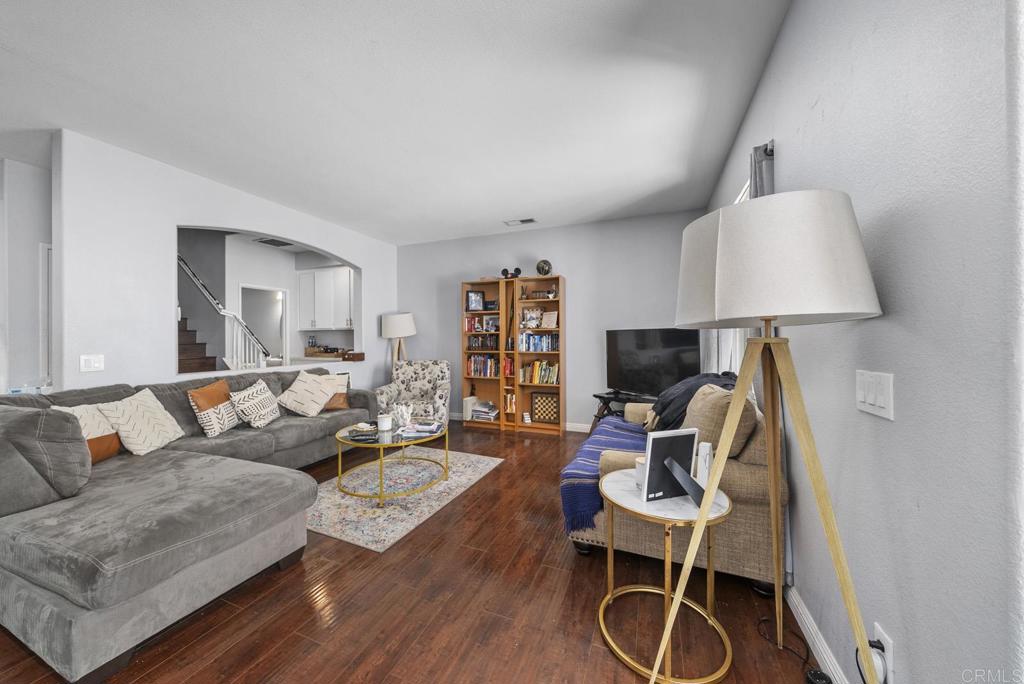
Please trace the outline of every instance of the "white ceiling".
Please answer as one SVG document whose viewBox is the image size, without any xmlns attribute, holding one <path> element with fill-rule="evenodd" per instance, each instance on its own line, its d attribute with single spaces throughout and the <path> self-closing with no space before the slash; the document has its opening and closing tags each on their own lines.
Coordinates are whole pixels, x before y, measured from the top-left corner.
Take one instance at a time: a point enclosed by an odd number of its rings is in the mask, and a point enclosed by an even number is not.
<svg viewBox="0 0 1024 684">
<path fill-rule="evenodd" d="M 784 15 L 789 0 L 431 0 L 272 1 L 0 0 L 0 140 L 26 130 L 69 128 L 399 244 L 507 231 L 503 219 L 536 217 L 540 227 L 705 207 Z"/>
</svg>

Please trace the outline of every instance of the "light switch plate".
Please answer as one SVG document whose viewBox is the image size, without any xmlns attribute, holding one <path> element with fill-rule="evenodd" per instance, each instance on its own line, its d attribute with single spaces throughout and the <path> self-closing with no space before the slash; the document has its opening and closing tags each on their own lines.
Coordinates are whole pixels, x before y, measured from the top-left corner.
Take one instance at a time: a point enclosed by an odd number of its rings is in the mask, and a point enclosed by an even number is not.
<svg viewBox="0 0 1024 684">
<path fill-rule="evenodd" d="M 80 372 L 99 372 L 104 370 L 105 360 L 103 354 L 89 354 L 87 355 L 80 355 Z"/>
<path fill-rule="evenodd" d="M 894 374 L 886 373 L 856 370 L 856 393 L 855 397 L 856 405 L 859 410 L 894 421 Z"/>
</svg>

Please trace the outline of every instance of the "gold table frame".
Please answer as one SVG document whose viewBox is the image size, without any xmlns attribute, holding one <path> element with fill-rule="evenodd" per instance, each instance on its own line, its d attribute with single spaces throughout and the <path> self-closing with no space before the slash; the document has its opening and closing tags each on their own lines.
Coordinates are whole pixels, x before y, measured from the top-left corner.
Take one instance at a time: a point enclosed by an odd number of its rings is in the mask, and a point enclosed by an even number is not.
<svg viewBox="0 0 1024 684">
<path fill-rule="evenodd" d="M 344 494 L 361 498 L 376 499 L 378 507 L 383 507 L 386 500 L 418 494 L 432 487 L 442 481 L 448 480 L 449 472 L 449 455 L 448 428 L 446 424 L 440 433 L 420 438 L 383 443 L 373 442 L 362 442 L 348 439 L 348 429 L 339 430 L 335 436 L 338 447 L 338 476 L 336 484 L 338 491 Z M 377 494 L 352 491 L 343 487 L 341 483 L 343 472 L 343 449 L 345 445 L 361 448 L 375 448 L 378 452 L 377 462 L 371 461 L 351 468 L 349 472 L 376 465 L 378 469 L 378 490 Z M 384 462 L 399 461 L 414 460 L 435 464 L 441 468 L 441 475 L 427 483 L 411 489 L 389 493 L 385 493 L 384 482 Z M 422 456 L 405 456 L 405 447 L 433 441 L 444 437 L 444 461 Z M 400 447 L 400 453 L 385 456 L 385 450 Z"/>
<path fill-rule="evenodd" d="M 644 593 L 662 595 L 666 625 L 672 611 L 672 531 L 674 527 L 694 527 L 696 519 L 679 520 L 646 514 L 621 506 L 607 496 L 604 490 L 602 477 L 599 487 L 605 503 L 606 518 L 607 566 L 607 591 L 598 608 L 599 627 L 604 640 L 613 654 L 633 671 L 663 684 L 714 684 L 721 681 L 727 676 L 732 664 L 732 649 L 731 642 L 723 626 L 714 616 L 715 593 L 713 528 L 727 520 L 732 510 L 731 499 L 727 510 L 715 518 L 707 521 L 706 547 L 707 557 L 707 603 L 705 607 L 685 596 L 681 598 L 681 602 L 705 618 L 717 634 L 724 646 L 725 654 L 722 665 L 710 675 L 693 678 L 678 678 L 671 675 L 671 643 L 667 646 L 663 661 L 663 674 L 656 676 L 652 669 L 644 666 L 622 649 L 615 641 L 607 627 L 605 619 L 605 611 L 617 597 L 629 594 Z M 616 507 L 626 514 L 664 526 L 664 587 L 640 584 L 626 585 L 618 588 L 614 587 L 614 517 Z"/>
</svg>

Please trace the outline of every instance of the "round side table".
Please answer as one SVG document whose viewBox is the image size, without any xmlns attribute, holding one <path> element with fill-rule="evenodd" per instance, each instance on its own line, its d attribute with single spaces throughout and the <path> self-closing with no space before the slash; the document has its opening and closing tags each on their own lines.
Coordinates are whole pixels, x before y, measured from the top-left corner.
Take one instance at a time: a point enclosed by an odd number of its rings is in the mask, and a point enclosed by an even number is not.
<svg viewBox="0 0 1024 684">
<path fill-rule="evenodd" d="M 607 538 L 607 591 L 598 610 L 599 626 L 604 639 L 613 654 L 635 672 L 649 678 L 653 672 L 623 650 L 612 637 L 605 622 L 605 610 L 615 599 L 623 595 L 637 593 L 662 595 L 666 623 L 673 598 L 672 563 L 672 531 L 674 527 L 694 527 L 700 509 L 689 496 L 650 502 L 642 501 L 633 468 L 610 473 L 601 478 L 599 486 L 605 502 Z M 665 542 L 664 561 L 664 588 L 648 585 L 628 585 L 616 588 L 614 584 L 614 518 L 617 510 L 664 527 Z M 733 506 L 727 495 L 720 491 L 715 496 L 705 535 L 707 547 L 707 607 L 702 606 L 684 595 L 682 603 L 704 617 L 717 634 L 724 646 L 725 656 L 722 665 L 714 672 L 708 675 L 694 678 L 678 678 L 671 675 L 671 640 L 665 653 L 663 674 L 658 676 L 656 681 L 668 684 L 713 684 L 725 678 L 732 664 L 732 646 L 726 631 L 714 615 L 714 584 L 713 543 L 714 527 L 727 520 Z M 660 642 L 660 633 L 649 637 Z"/>
</svg>

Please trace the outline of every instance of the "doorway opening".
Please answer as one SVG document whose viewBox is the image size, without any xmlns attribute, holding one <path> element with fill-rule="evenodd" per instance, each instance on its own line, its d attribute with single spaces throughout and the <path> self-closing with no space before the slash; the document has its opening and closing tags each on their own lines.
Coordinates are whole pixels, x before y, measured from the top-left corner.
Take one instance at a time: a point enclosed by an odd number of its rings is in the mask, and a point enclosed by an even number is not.
<svg viewBox="0 0 1024 684">
<path fill-rule="evenodd" d="M 266 347 L 270 353 L 267 362 L 267 366 L 281 366 L 284 359 L 289 358 L 289 350 L 287 328 L 288 291 L 254 285 L 241 285 L 240 290 L 241 317 L 256 336 Z"/>
</svg>

